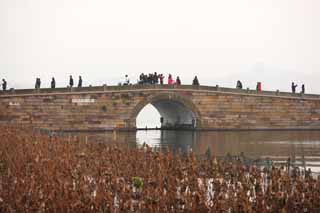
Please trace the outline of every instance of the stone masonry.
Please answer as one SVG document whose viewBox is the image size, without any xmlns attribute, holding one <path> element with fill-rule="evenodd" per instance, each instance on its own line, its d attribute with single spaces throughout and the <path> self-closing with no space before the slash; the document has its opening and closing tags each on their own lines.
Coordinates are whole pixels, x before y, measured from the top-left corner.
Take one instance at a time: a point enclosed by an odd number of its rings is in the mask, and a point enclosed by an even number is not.
<svg viewBox="0 0 320 213">
<path fill-rule="evenodd" d="M 149 103 L 158 103 L 160 107 L 162 101 L 168 103 L 173 102 L 181 104 L 195 116 L 197 129 L 208 130 L 221 130 L 225 129 L 236 130 L 243 130 L 250 129 L 254 130 L 277 129 L 320 129 L 320 96 L 314 95 L 307 95 L 273 92 L 261 92 L 214 87 L 175 86 L 161 85 L 154 85 L 144 86 L 137 85 L 133 86 L 105 87 L 95 87 L 67 89 L 69 88 L 32 90 L 19 90 L 0 93 L 0 124 L 5 125 L 14 124 L 30 126 L 53 130 L 68 130 L 72 131 L 85 130 L 112 130 L 116 129 L 127 130 L 134 130 L 136 117 L 142 108 Z"/>
</svg>

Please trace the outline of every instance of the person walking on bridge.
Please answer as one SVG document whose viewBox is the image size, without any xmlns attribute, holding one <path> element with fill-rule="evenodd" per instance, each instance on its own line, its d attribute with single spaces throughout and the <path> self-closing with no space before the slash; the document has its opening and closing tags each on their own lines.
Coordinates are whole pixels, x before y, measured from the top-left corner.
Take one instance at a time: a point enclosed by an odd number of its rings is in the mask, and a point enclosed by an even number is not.
<svg viewBox="0 0 320 213">
<path fill-rule="evenodd" d="M 79 88 L 83 87 L 82 86 L 82 78 L 83 77 L 79 76 L 78 87 Z"/>
<path fill-rule="evenodd" d="M 55 78 L 53 76 L 52 78 L 51 85 L 51 89 L 54 89 L 56 86 Z"/>
<path fill-rule="evenodd" d="M 3 81 L 2 86 L 3 91 L 6 91 L 7 87 L 7 83 L 5 79 L 2 79 L 2 83 Z"/>
<path fill-rule="evenodd" d="M 69 83 L 70 88 L 72 88 L 74 84 L 73 78 L 71 74 L 70 76 Z"/>
<path fill-rule="evenodd" d="M 292 81 L 291 90 L 292 88 L 292 93 L 295 93 L 296 92 L 296 88 L 298 85 L 293 82 Z"/>
</svg>

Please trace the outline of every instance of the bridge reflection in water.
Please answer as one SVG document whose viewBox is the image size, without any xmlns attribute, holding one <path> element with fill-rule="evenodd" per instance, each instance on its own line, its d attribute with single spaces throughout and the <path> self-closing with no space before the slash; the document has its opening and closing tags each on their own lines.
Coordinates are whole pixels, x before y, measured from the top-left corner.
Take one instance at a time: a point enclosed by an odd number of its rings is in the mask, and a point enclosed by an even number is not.
<svg viewBox="0 0 320 213">
<path fill-rule="evenodd" d="M 113 132 L 97 133 L 71 133 L 90 141 L 109 142 L 113 140 L 126 143 L 133 147 L 146 143 L 153 147 L 164 149 L 168 148 L 174 152 L 180 149 L 183 153 L 191 149 L 198 155 L 205 155 L 209 148 L 211 155 L 219 157 L 229 155 L 239 155 L 242 153 L 247 157 L 251 159 L 269 159 L 275 162 L 286 162 L 289 157 L 295 161 L 303 160 L 306 166 L 311 168 L 313 171 L 320 172 L 320 131 L 139 131 L 135 132 L 118 132 L 115 136 Z"/>
</svg>

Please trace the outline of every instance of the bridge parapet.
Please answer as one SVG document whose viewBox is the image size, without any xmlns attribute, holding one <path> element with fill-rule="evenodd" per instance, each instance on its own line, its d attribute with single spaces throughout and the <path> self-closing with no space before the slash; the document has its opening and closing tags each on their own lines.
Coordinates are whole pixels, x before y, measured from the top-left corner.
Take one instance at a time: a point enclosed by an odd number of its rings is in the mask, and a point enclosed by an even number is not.
<svg viewBox="0 0 320 213">
<path fill-rule="evenodd" d="M 59 94 L 63 93 L 68 94 L 81 94 L 100 93 L 113 92 L 146 91 L 151 90 L 180 91 L 178 90 L 185 91 L 205 92 L 222 93 L 227 93 L 241 95 L 267 96 L 283 98 L 291 98 L 314 99 L 320 99 L 320 95 L 314 94 L 309 94 L 293 93 L 277 91 L 261 91 L 242 89 L 238 89 L 222 87 L 214 86 L 204 86 L 182 85 L 179 86 L 175 85 L 126 85 L 124 86 L 101 86 L 83 87 L 79 88 L 75 87 L 71 88 L 54 88 L 56 89 L 45 88 L 37 90 L 35 89 L 23 89 L 3 91 L 0 92 L 0 97 L 25 96 L 41 95 L 54 94 Z"/>
</svg>

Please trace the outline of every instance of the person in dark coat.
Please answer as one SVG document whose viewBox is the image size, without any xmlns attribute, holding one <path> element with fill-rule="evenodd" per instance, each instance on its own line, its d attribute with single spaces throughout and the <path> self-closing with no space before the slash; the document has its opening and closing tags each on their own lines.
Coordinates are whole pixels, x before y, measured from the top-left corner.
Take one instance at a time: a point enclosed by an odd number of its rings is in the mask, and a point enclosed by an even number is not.
<svg viewBox="0 0 320 213">
<path fill-rule="evenodd" d="M 176 80 L 176 84 L 179 85 L 181 85 L 181 81 L 179 77 L 179 75 Z"/>
<path fill-rule="evenodd" d="M 239 79 L 237 82 L 236 88 L 238 89 L 242 89 L 243 88 L 242 83 Z"/>
<path fill-rule="evenodd" d="M 196 75 L 193 81 L 193 84 L 191 85 L 198 86 L 200 85 L 198 79 Z"/>
<path fill-rule="evenodd" d="M 51 89 L 54 89 L 56 86 L 55 78 L 53 76 L 51 83 Z"/>
<path fill-rule="evenodd" d="M 301 93 L 304 94 L 305 92 L 305 85 L 303 84 L 301 88 Z"/>
<path fill-rule="evenodd" d="M 72 88 L 74 84 L 74 82 L 72 76 L 73 75 L 70 75 L 69 84 L 70 87 Z"/>
<path fill-rule="evenodd" d="M 296 85 L 293 81 L 291 86 L 292 90 L 292 93 L 295 93 L 296 91 L 297 83 Z"/>
<path fill-rule="evenodd" d="M 83 77 L 79 76 L 78 87 L 79 88 L 83 87 L 82 86 L 82 78 Z"/>
<path fill-rule="evenodd" d="M 154 74 L 154 84 L 158 84 L 159 82 L 159 76 L 156 71 Z"/>
<path fill-rule="evenodd" d="M 7 85 L 7 83 L 5 79 L 2 79 L 2 83 L 3 81 L 2 86 L 3 91 L 6 91 Z"/>
<path fill-rule="evenodd" d="M 41 79 L 40 78 L 36 78 L 35 89 L 40 89 L 41 85 Z"/>
</svg>

